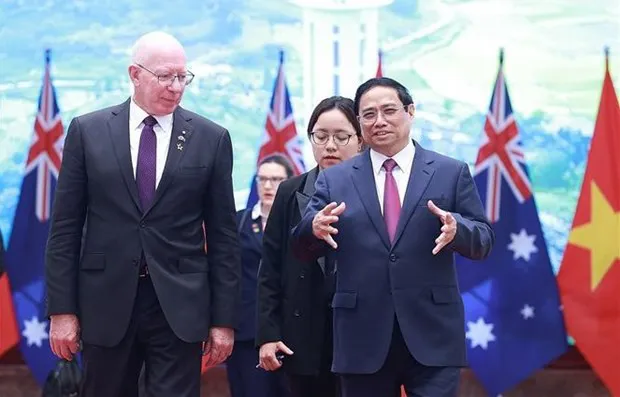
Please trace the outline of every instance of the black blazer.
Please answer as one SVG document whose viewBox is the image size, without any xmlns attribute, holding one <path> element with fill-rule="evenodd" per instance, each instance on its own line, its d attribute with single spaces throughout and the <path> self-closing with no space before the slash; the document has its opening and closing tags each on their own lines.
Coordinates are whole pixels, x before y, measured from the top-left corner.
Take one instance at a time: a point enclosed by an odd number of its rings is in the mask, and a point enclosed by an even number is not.
<svg viewBox="0 0 620 397">
<path fill-rule="evenodd" d="M 282 340 L 295 354 L 284 358 L 283 368 L 290 373 L 305 375 L 318 375 L 326 351 L 331 355 L 331 339 L 324 340 L 326 321 L 331 321 L 326 294 L 325 278 L 321 267 L 316 261 L 304 262 L 295 258 L 290 248 L 289 239 L 291 228 L 298 223 L 314 189 L 312 181 L 304 192 L 308 177 L 315 181 L 318 172 L 317 167 L 309 172 L 283 182 L 279 187 L 268 220 L 263 238 L 263 256 L 258 275 L 258 300 L 257 305 L 258 319 L 256 339 L 257 347 L 269 342 Z"/>
<path fill-rule="evenodd" d="M 234 327 L 239 293 L 240 264 L 232 181 L 232 147 L 228 130 L 196 114 L 181 108 L 175 110 L 170 146 L 164 171 L 151 207 L 142 211 L 131 163 L 129 140 L 129 100 L 122 104 L 74 118 L 69 125 L 51 219 L 51 226 L 46 253 L 46 285 L 48 314 L 78 314 L 84 343 L 106 346 L 116 345 L 124 335 L 129 323 L 138 282 L 140 256 L 144 253 L 161 307 L 172 329 L 179 338 L 187 342 L 199 342 L 207 339 L 210 326 Z M 204 249 L 203 221 L 207 231 L 208 255 Z M 83 228 L 87 220 L 88 226 L 82 239 Z"/>
<path fill-rule="evenodd" d="M 241 298 L 239 308 L 239 321 L 235 331 L 235 340 L 242 341 L 254 340 L 256 329 L 257 276 L 262 254 L 262 242 L 263 238 L 262 221 L 260 217 L 255 220 L 251 219 L 252 207 L 238 212 L 237 218 L 241 251 L 242 274 L 241 281 Z"/>
</svg>

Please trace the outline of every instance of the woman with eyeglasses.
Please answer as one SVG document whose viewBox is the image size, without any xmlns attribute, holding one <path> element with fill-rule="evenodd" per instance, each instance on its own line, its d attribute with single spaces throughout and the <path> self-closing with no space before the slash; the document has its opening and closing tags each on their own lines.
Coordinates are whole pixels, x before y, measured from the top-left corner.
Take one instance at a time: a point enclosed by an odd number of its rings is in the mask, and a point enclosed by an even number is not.
<svg viewBox="0 0 620 397">
<path fill-rule="evenodd" d="M 314 191 L 314 184 L 320 170 L 327 168 L 349 159 L 361 151 L 362 145 L 361 130 L 355 114 L 353 100 L 336 96 L 322 100 L 315 108 L 308 122 L 308 133 L 317 167 L 304 174 L 284 182 L 278 190 L 266 228 L 263 240 L 263 257 L 258 276 L 258 318 L 256 343 L 259 348 L 259 366 L 268 371 L 277 371 L 282 367 L 287 376 L 293 397 L 335 397 L 340 395 L 337 377 L 331 372 L 332 350 L 332 313 L 329 306 L 333 290 L 335 264 L 322 258 L 312 262 L 303 262 L 294 257 L 289 246 L 289 231 L 300 221 L 302 213 Z"/>
<path fill-rule="evenodd" d="M 235 330 L 235 339 L 233 351 L 226 363 L 229 386 L 233 397 L 288 397 L 286 383 L 282 374 L 269 372 L 257 367 L 257 350 L 254 343 L 254 339 L 256 331 L 256 312 L 257 274 L 262 255 L 263 230 L 270 214 L 276 193 L 280 184 L 293 175 L 293 169 L 288 160 L 280 155 L 271 155 L 259 162 L 256 174 L 258 201 L 255 206 L 237 212 L 237 221 L 242 263 L 241 296 L 238 324 Z"/>
</svg>

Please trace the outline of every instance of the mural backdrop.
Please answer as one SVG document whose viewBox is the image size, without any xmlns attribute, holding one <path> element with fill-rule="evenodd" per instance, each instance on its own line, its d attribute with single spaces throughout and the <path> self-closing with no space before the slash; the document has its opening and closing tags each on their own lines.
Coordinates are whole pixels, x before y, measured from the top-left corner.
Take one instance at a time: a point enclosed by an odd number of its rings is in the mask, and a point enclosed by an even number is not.
<svg viewBox="0 0 620 397">
<path fill-rule="evenodd" d="M 0 9 L 0 221 L 1 232 L 9 237 L 34 121 L 42 79 L 45 48 L 52 49 L 52 73 L 64 126 L 76 115 L 121 102 L 129 96 L 127 68 L 131 43 L 143 32 L 160 29 L 173 33 L 186 45 L 190 70 L 198 76 L 185 95 L 183 105 L 226 126 L 231 131 L 235 150 L 234 182 L 240 207 L 245 203 L 272 91 L 280 48 L 285 52 L 286 81 L 292 97 L 293 110 L 309 167 L 314 165 L 305 137 L 305 122 L 317 100 L 334 93 L 353 97 L 355 86 L 376 73 L 378 48 L 383 50 L 383 75 L 398 79 L 410 89 L 419 110 L 412 134 L 424 146 L 474 163 L 497 69 L 499 48 L 505 49 L 505 71 L 513 106 L 518 122 L 552 262 L 557 271 L 573 215 L 599 99 L 604 67 L 603 48 L 610 45 L 612 76 L 620 76 L 620 9 L 616 0 L 576 1 L 496 0 L 324 0 L 320 1 L 246 0 L 152 2 L 143 0 L 120 2 L 113 0 L 3 0 Z"/>
</svg>

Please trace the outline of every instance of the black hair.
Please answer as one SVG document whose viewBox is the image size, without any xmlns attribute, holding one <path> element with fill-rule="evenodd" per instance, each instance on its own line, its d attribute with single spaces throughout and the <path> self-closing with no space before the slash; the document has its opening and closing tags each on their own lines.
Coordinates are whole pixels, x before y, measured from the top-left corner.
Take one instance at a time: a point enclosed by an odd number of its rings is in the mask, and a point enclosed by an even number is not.
<svg viewBox="0 0 620 397">
<path fill-rule="evenodd" d="M 357 136 L 361 139 L 361 128 L 354 109 L 354 103 L 352 99 L 340 96 L 333 96 L 324 99 L 315 107 L 310 117 L 307 128 L 308 136 L 312 133 L 315 125 L 321 115 L 326 112 L 335 109 L 341 111 L 354 128 Z"/>
<path fill-rule="evenodd" d="M 406 106 L 413 104 L 413 99 L 406 87 L 397 81 L 387 77 L 382 77 L 378 78 L 372 78 L 361 84 L 356 91 L 354 103 L 354 111 L 355 115 L 359 115 L 360 98 L 361 100 L 362 95 L 371 89 L 378 86 L 392 88 L 396 91 L 400 101 Z"/>
</svg>

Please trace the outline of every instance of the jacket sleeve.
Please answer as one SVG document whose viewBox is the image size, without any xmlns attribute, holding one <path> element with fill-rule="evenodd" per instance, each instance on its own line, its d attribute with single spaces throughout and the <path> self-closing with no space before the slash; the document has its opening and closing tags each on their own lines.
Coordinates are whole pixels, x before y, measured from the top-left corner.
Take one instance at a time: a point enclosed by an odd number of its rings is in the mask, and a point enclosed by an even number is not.
<svg viewBox="0 0 620 397">
<path fill-rule="evenodd" d="M 455 237 L 450 245 L 452 249 L 467 258 L 475 260 L 485 258 L 489 255 L 494 244 L 495 238 L 493 230 L 485 215 L 483 206 L 474 182 L 467 165 L 463 164 L 461 168 L 456 188 L 456 210 L 452 214 L 457 222 L 457 232 Z"/>
<path fill-rule="evenodd" d="M 211 293 L 211 325 L 217 327 L 224 327 L 233 328 L 237 324 L 240 295 L 241 262 L 232 179 L 232 171 L 233 161 L 231 140 L 228 131 L 224 131 L 219 138 L 216 152 L 217 156 L 211 178 L 205 194 L 204 203 L 204 223 L 206 231 L 207 253 L 210 271 L 209 273 Z"/>
<path fill-rule="evenodd" d="M 292 192 L 282 186 L 277 191 L 268 219 L 263 237 L 263 244 L 262 259 L 259 267 L 258 276 L 257 299 L 257 329 L 255 342 L 257 347 L 269 342 L 278 341 L 282 339 L 281 330 L 283 318 L 283 311 L 282 302 L 284 293 L 283 286 L 283 270 L 289 226 L 288 216 L 289 210 L 288 205 Z"/>
<path fill-rule="evenodd" d="M 85 163 L 85 156 L 82 137 L 82 132 L 78 118 L 74 118 L 69 126 L 63 151 L 63 156 L 53 204 L 50 229 L 45 256 L 45 274 L 47 309 L 48 316 L 58 314 L 77 314 L 77 280 L 83 232 L 87 209 L 87 195 L 88 185 Z"/>
</svg>

